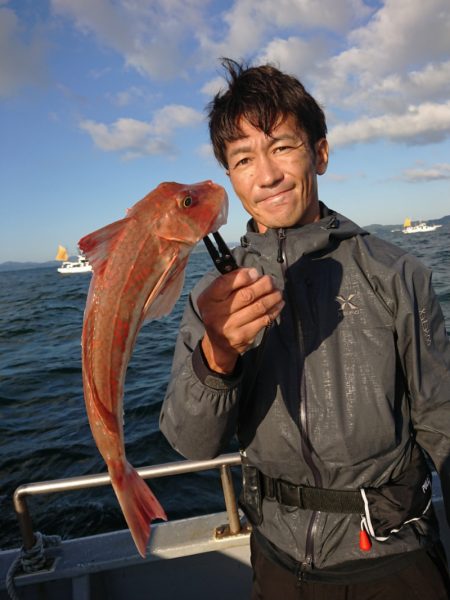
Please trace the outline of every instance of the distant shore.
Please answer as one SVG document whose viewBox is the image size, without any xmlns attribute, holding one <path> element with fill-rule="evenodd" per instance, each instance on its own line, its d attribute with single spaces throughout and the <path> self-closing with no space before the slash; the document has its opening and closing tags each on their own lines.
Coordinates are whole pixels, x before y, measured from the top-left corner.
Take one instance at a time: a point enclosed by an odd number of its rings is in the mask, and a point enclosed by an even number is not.
<svg viewBox="0 0 450 600">
<path fill-rule="evenodd" d="M 12 271 L 21 270 L 41 268 L 56 268 L 61 265 L 61 261 L 52 260 L 48 261 L 41 262 L 25 261 L 7 261 L 0 264 L 0 272 Z M 195 248 L 194 248 L 193 252 L 202 252 L 206 251 L 204 247 L 200 244 Z M 76 256 L 71 256 L 67 260 L 72 261 L 78 260 Z M 236 243 L 230 243 L 230 247 L 238 244 Z"/>
<path fill-rule="evenodd" d="M 0 272 L 20 270 L 40 268 L 47 268 L 52 267 L 56 268 L 59 264 L 59 261 L 51 260 L 52 261 L 36 262 L 27 261 L 23 262 L 17 261 L 9 261 L 0 263 Z M 363 229 L 375 234 L 386 232 L 391 232 L 394 230 L 401 230 L 403 226 L 402 224 L 383 225 L 379 224 L 373 224 L 364 226 Z M 431 219 L 425 222 L 430 225 L 437 224 L 443 225 L 450 224 L 450 214 L 437 219 Z M 194 252 L 204 251 L 203 247 L 200 245 L 194 249 Z M 237 242 L 231 242 L 228 244 L 232 247 L 239 245 Z M 68 258 L 70 260 L 75 260 L 76 256 Z"/>
</svg>

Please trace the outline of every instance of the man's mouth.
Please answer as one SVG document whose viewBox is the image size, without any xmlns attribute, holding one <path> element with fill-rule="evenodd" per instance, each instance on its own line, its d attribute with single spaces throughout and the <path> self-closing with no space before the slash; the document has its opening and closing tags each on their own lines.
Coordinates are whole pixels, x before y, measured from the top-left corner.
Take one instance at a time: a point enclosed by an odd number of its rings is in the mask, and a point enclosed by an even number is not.
<svg viewBox="0 0 450 600">
<path fill-rule="evenodd" d="M 281 202 L 285 199 L 285 195 L 289 192 L 293 190 L 292 186 L 291 188 L 280 190 L 276 192 L 269 195 L 263 197 L 257 200 L 256 201 L 257 204 L 263 202 Z"/>
</svg>

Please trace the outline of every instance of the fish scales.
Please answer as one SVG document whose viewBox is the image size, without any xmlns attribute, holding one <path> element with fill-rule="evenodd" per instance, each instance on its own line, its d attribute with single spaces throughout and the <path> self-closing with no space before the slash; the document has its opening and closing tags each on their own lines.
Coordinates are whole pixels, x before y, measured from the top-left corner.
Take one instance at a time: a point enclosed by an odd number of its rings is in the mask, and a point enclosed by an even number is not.
<svg viewBox="0 0 450 600">
<path fill-rule="evenodd" d="M 83 383 L 87 414 L 95 442 L 107 465 L 113 487 L 139 553 L 145 557 L 150 530 L 150 522 L 155 518 L 166 519 L 164 510 L 149 488 L 126 459 L 123 431 L 123 399 L 125 375 L 138 333 L 145 319 L 160 318 L 171 311 L 181 291 L 186 263 L 190 252 L 198 241 L 225 223 L 227 211 L 227 197 L 224 189 L 210 181 L 195 184 L 163 183 L 128 210 L 127 216 L 82 238 L 78 244 L 93 266 L 93 275 L 85 310 L 82 338 L 82 359 Z"/>
</svg>

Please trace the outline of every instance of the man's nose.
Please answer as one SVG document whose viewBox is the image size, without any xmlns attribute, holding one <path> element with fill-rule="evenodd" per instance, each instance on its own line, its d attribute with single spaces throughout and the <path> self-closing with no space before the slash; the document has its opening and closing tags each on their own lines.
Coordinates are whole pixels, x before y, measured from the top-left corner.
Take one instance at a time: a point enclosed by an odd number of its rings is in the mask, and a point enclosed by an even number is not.
<svg viewBox="0 0 450 600">
<path fill-rule="evenodd" d="M 278 183 L 283 177 L 283 172 L 275 159 L 269 156 L 264 154 L 259 157 L 257 162 L 258 184 L 262 187 L 271 187 Z"/>
</svg>

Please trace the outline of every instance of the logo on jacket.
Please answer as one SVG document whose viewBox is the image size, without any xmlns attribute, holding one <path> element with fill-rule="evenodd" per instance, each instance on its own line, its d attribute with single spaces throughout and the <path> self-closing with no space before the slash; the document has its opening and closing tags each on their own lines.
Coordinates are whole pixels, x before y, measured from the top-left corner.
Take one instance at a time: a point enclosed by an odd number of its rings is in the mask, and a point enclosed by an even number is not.
<svg viewBox="0 0 450 600">
<path fill-rule="evenodd" d="M 419 310 L 419 316 L 422 329 L 424 337 L 425 343 L 427 346 L 431 346 L 432 342 L 430 326 L 427 312 L 425 307 Z"/>
<path fill-rule="evenodd" d="M 345 297 L 340 295 L 336 296 L 336 300 L 340 303 L 340 308 L 338 309 L 344 313 L 348 313 L 353 311 L 358 310 L 358 306 L 355 305 L 352 301 L 356 294 L 350 294 L 346 299 Z"/>
<path fill-rule="evenodd" d="M 428 474 L 423 484 L 422 485 L 422 492 L 425 494 L 430 486 L 431 486 L 431 480 Z"/>
</svg>

